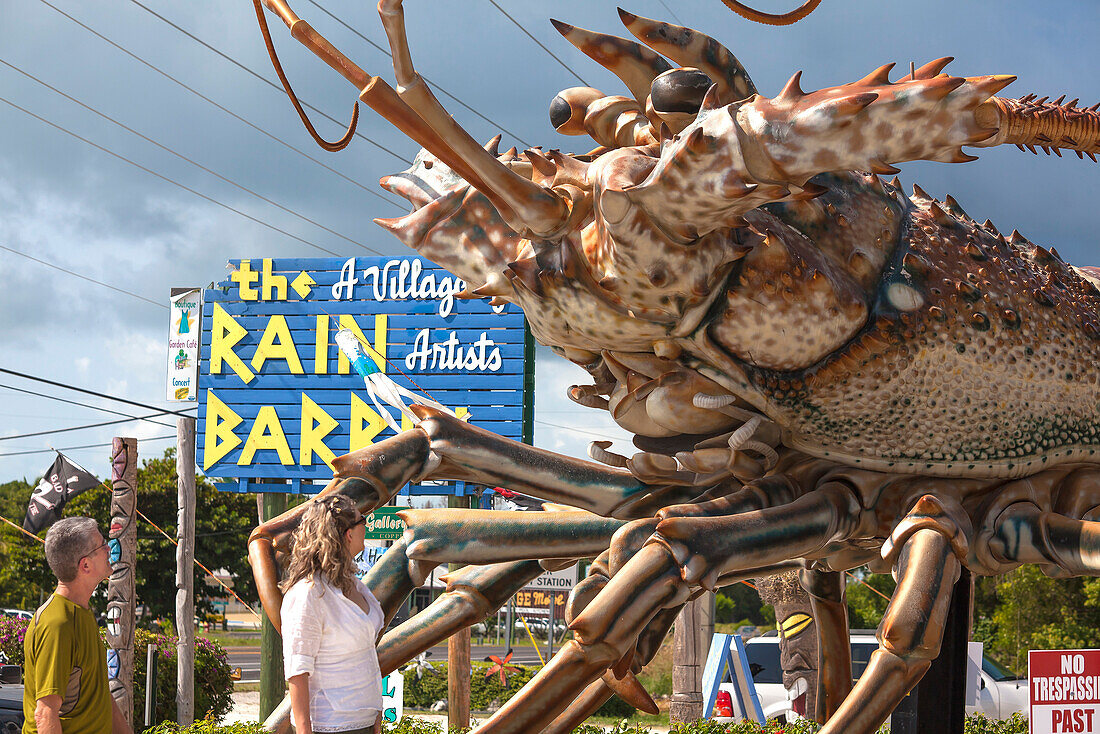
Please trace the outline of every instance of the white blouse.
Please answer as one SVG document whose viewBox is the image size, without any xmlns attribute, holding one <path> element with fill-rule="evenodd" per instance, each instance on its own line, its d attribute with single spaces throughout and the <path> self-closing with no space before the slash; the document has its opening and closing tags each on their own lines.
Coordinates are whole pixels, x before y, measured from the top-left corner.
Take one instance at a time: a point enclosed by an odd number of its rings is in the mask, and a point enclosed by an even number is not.
<svg viewBox="0 0 1100 734">
<path fill-rule="evenodd" d="M 366 600 L 370 611 L 366 613 L 337 588 L 323 580 L 300 580 L 287 590 L 281 606 L 285 679 L 308 672 L 310 712 L 313 731 L 336 732 L 372 726 L 382 706 L 381 678 L 375 647 L 377 635 L 384 622 L 384 615 L 379 603 L 369 589 L 360 581 L 356 580 L 357 587 Z"/>
</svg>

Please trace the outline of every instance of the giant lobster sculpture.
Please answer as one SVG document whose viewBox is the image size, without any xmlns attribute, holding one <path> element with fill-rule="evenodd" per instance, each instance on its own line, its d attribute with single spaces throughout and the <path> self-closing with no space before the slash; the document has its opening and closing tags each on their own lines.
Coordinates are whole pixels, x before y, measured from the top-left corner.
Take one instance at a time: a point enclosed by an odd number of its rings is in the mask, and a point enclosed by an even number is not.
<svg viewBox="0 0 1100 734">
<path fill-rule="evenodd" d="M 776 97 L 760 96 L 738 60 L 715 40 L 689 29 L 619 12 L 637 42 L 556 23 L 563 36 L 623 80 L 630 96 L 610 96 L 589 87 L 564 90 L 550 104 L 551 123 L 562 133 L 591 136 L 599 146 L 584 156 L 539 150 L 502 154 L 475 141 L 444 111 L 412 66 L 400 0 L 382 0 L 379 9 L 393 54 L 397 91 L 349 61 L 280 0 L 263 0 L 296 37 L 355 85 L 361 99 L 425 148 L 411 168 L 382 182 L 415 205 L 412 214 L 378 224 L 471 284 L 468 294 L 520 305 L 537 339 L 590 372 L 593 383 L 571 388 L 580 405 L 608 410 L 641 450 L 628 458 L 595 441 L 586 462 L 508 441 L 427 406 L 413 405 L 417 426 L 338 460 L 330 492 L 348 493 L 365 509 L 382 505 L 406 482 L 439 478 L 507 486 L 548 501 L 548 513 L 406 510 L 407 532 L 367 577 L 388 614 L 440 563 L 464 563 L 436 603 L 381 638 L 378 658 L 387 672 L 497 608 L 544 568 L 596 558 L 566 611 L 575 637 L 478 732 L 568 732 L 616 692 L 641 709 L 656 708 L 633 675 L 653 656 L 683 604 L 705 589 L 797 568 L 814 602 L 824 654 L 818 708 L 829 732 L 872 733 L 937 657 L 952 586 L 963 566 L 978 574 L 998 574 L 1022 564 L 1037 564 L 1053 576 L 1100 574 L 1100 271 L 1068 266 L 1055 251 L 972 220 L 950 196 L 943 202 L 878 179 L 903 161 L 972 161 L 963 148 L 1010 144 L 1090 156 L 1099 151 L 1100 114 L 1059 100 L 996 97 L 1012 76 L 957 77 L 942 72 L 950 59 L 934 60 L 891 81 L 889 64 L 850 84 L 805 93 L 796 74 Z M 879 629 L 880 648 L 852 690 L 841 571 L 865 564 L 895 574 L 899 584 Z M 298 516 L 293 511 L 256 529 L 249 548 L 266 611 L 278 622 L 277 562 Z"/>
</svg>

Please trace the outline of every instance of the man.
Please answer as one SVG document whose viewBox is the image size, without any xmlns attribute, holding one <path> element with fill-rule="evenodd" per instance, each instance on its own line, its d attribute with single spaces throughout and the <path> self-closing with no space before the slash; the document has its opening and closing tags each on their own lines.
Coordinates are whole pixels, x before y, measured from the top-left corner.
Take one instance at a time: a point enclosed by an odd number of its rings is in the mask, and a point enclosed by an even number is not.
<svg viewBox="0 0 1100 734">
<path fill-rule="evenodd" d="M 109 691 L 105 648 L 94 616 L 88 607 L 92 592 L 112 571 L 107 544 L 93 519 L 83 517 L 69 517 L 57 521 L 48 531 L 45 542 L 46 559 L 58 582 L 55 592 L 36 612 L 26 631 L 24 646 L 25 655 L 24 722 L 22 734 L 134 734 Z"/>
</svg>

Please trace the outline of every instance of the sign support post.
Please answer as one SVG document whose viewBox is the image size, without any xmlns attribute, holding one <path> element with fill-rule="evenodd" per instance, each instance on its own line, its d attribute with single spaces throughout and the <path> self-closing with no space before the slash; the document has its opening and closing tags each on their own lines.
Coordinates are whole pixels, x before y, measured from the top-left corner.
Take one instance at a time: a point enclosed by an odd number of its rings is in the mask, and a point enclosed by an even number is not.
<svg viewBox="0 0 1100 734">
<path fill-rule="evenodd" d="M 194 722 L 194 651 L 195 643 L 193 571 L 194 554 L 196 497 L 195 478 L 195 442 L 196 418 L 180 417 L 177 423 L 177 488 L 178 492 L 176 596 L 177 664 L 177 722 L 185 727 Z"/>
<path fill-rule="evenodd" d="M 285 684 L 283 672 L 282 639 L 265 613 L 263 613 L 261 623 L 260 696 L 259 721 L 265 721 L 284 698 Z M 287 496 L 283 493 L 264 493 L 258 497 L 261 505 L 261 522 L 265 522 L 285 512 L 287 508 Z"/>
<path fill-rule="evenodd" d="M 470 627 L 466 627 L 448 639 L 448 730 L 468 728 L 470 724 L 471 664 L 471 636 Z M 448 497 L 448 508 L 470 508 L 470 495 Z M 449 570 L 454 571 L 462 566 L 459 564 L 449 564 Z"/>
</svg>

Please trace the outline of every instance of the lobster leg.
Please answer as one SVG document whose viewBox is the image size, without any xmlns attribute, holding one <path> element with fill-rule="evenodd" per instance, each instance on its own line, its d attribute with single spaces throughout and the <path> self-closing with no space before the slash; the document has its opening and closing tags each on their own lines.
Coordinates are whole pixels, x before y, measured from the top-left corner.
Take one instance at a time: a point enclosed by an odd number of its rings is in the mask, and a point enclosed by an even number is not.
<svg viewBox="0 0 1100 734">
<path fill-rule="evenodd" d="M 700 584 L 711 589 L 720 578 L 736 572 L 771 567 L 788 559 L 814 553 L 831 542 L 846 538 L 855 529 L 860 510 L 854 494 L 847 487 L 833 482 L 784 506 L 723 517 L 678 517 L 661 521 L 650 541 L 619 570 L 571 624 L 575 637 L 522 690 L 478 730 L 484 734 L 498 734 L 536 731 L 550 724 L 581 692 L 609 668 L 635 652 L 638 635 L 661 611 L 684 604 Z"/>
<path fill-rule="evenodd" d="M 406 524 L 405 536 L 408 557 L 414 560 L 471 564 L 488 564 L 515 560 L 588 557 L 595 556 L 608 547 L 614 534 L 626 521 L 603 517 L 589 512 L 511 512 L 487 510 L 403 510 L 400 515 Z"/>
<path fill-rule="evenodd" d="M 800 583 L 809 595 L 818 637 L 818 681 L 816 697 L 815 717 L 818 722 L 823 724 L 834 714 L 850 692 L 852 687 L 851 653 L 844 576 L 842 572 L 828 571 L 812 566 L 801 570 L 799 574 Z"/>
<path fill-rule="evenodd" d="M 1100 576 L 1100 522 L 1073 519 L 1053 512 L 1044 512 L 1031 503 L 1016 503 L 1008 507 L 998 518 L 993 536 L 990 540 L 990 549 L 999 560 L 1040 565 L 1047 574 L 1054 577 L 1087 576 Z"/>
<path fill-rule="evenodd" d="M 883 551 L 896 558 L 894 566 L 898 584 L 878 630 L 879 649 L 874 652 L 862 677 L 835 714 L 821 730 L 821 734 L 873 734 L 902 699 L 920 680 L 939 653 L 954 584 L 961 571 L 960 557 L 966 557 L 960 542 L 959 528 L 945 515 L 929 514 L 923 506 L 926 496 L 900 525 Z"/>
<path fill-rule="evenodd" d="M 393 671 L 402 664 L 466 627 L 481 621 L 501 607 L 514 594 L 543 572 L 544 568 L 536 561 L 528 560 L 481 566 L 467 566 L 446 576 L 447 590 L 424 610 L 384 635 L 378 645 L 379 664 L 383 674 Z"/>
</svg>

